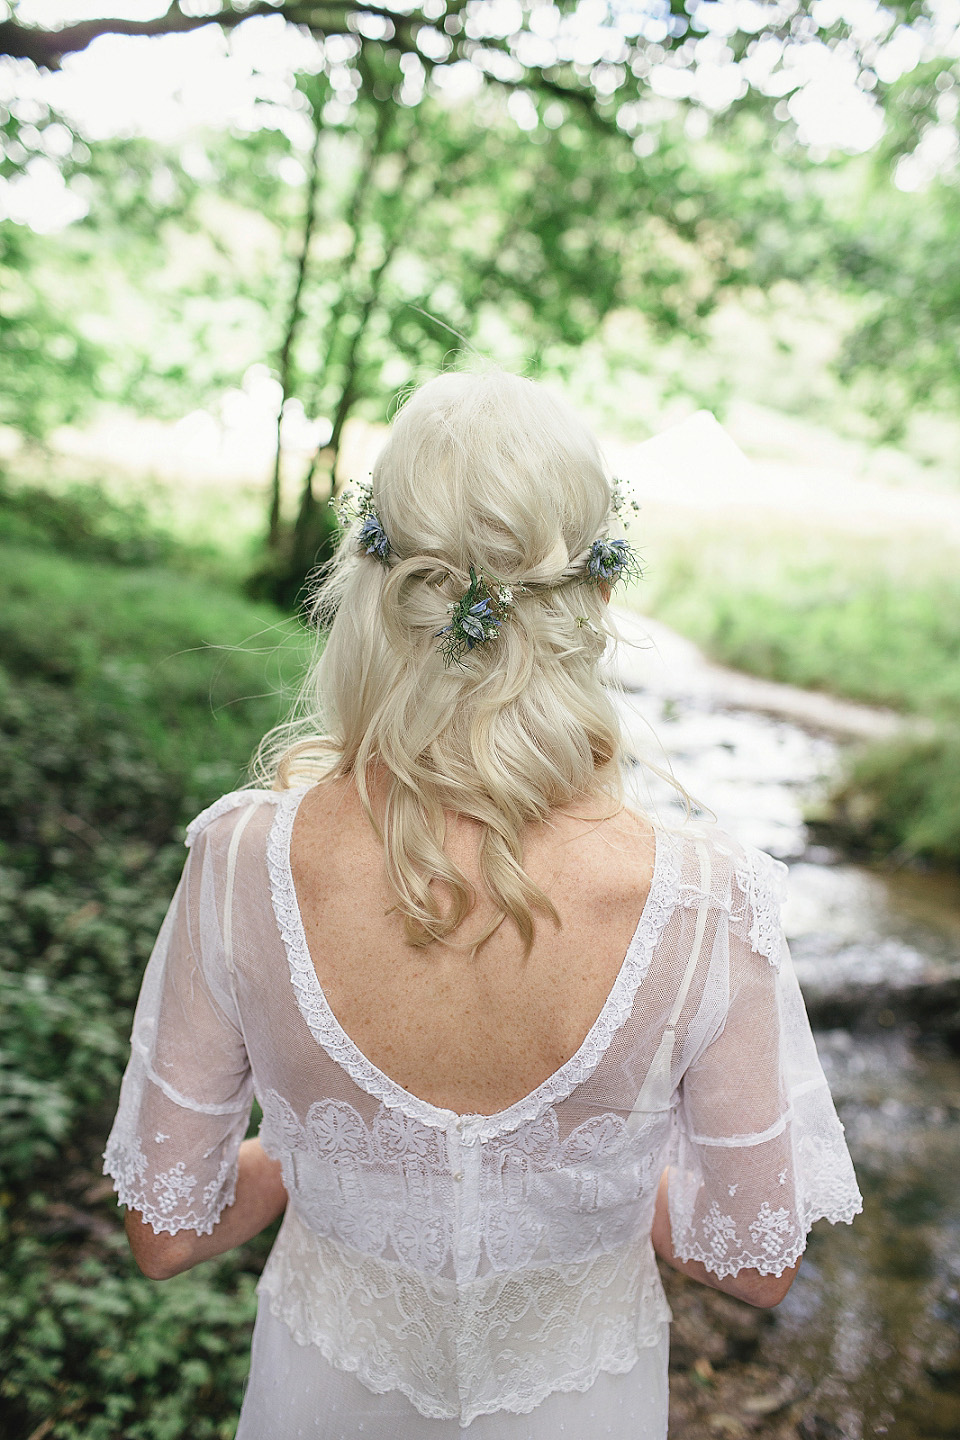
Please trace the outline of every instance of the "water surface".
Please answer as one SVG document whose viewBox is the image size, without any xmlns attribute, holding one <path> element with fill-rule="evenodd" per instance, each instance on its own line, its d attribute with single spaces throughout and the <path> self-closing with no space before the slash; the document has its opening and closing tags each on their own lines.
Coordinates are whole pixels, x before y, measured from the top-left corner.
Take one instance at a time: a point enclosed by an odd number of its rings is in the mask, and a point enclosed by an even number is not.
<svg viewBox="0 0 960 1440">
<path fill-rule="evenodd" d="M 895 1440 L 960 1440 L 960 1059 L 896 1011 L 896 988 L 960 974 L 960 882 L 952 878 L 867 870 L 810 841 L 803 810 L 837 771 L 839 742 L 824 730 L 730 704 L 720 685 L 704 686 L 686 646 L 644 674 L 632 662 L 630 679 L 644 686 L 617 698 L 635 759 L 671 765 L 676 778 L 737 836 L 787 861 L 792 876 L 784 920 L 802 986 L 811 1000 L 851 985 L 881 987 L 888 1001 L 876 1012 L 880 1023 L 817 1033 L 820 1052 L 849 1141 L 864 1198 L 864 1213 L 850 1226 L 816 1225 L 798 1279 L 762 1334 L 757 1360 L 787 1376 L 788 1403 L 766 1420 L 744 1409 L 742 1434 L 796 1434 L 804 1440 L 860 1440 L 880 1434 Z M 682 811 L 674 790 L 640 763 L 629 768 L 628 783 L 635 798 L 670 820 Z"/>
</svg>

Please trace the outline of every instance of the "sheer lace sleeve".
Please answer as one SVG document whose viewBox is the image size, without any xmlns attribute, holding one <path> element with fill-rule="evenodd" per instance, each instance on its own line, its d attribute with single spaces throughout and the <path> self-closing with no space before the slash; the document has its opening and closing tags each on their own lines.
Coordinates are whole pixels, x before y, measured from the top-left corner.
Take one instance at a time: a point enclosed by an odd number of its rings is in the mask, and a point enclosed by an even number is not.
<svg viewBox="0 0 960 1440">
<path fill-rule="evenodd" d="M 140 1212 L 157 1233 L 189 1229 L 210 1234 L 224 1208 L 234 1201 L 239 1146 L 248 1125 L 252 1096 L 250 1070 L 225 959 L 216 901 L 213 848 L 206 832 L 197 836 L 144 976 L 133 1025 L 130 1060 L 122 1084 L 119 1107 L 106 1148 L 104 1172 L 112 1177 L 121 1203 Z"/>
<path fill-rule="evenodd" d="M 861 1208 L 861 1199 L 840 1124 L 821 1066 L 779 919 L 780 868 L 764 857 L 738 878 L 742 905 L 732 904 L 729 922 L 718 929 L 713 960 L 728 976 L 726 1013 L 712 1040 L 688 1068 L 681 1083 L 675 1167 L 671 1169 L 668 1192 L 674 1251 L 680 1259 L 697 1259 L 720 1278 L 748 1268 L 777 1276 L 796 1262 L 805 1247 L 808 1231 L 817 1218 L 849 1222 Z"/>
</svg>

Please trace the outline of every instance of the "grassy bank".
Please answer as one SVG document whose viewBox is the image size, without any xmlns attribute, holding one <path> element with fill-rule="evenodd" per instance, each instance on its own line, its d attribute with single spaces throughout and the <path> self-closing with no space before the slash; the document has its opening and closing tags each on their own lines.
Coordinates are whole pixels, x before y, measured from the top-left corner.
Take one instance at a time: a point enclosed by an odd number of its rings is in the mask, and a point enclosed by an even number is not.
<svg viewBox="0 0 960 1440">
<path fill-rule="evenodd" d="M 878 854 L 922 857 L 941 864 L 960 866 L 960 564 L 960 547 L 953 538 L 920 531 L 886 534 L 856 533 L 730 511 L 707 520 L 649 507 L 638 525 L 647 574 L 631 601 L 699 643 L 715 660 L 757 675 L 930 719 L 936 735 L 870 747 L 850 756 L 847 772 L 828 806 L 827 819 L 846 840 Z"/>
<path fill-rule="evenodd" d="M 265 1253 L 265 1240 L 159 1288 L 136 1274 L 99 1158 L 116 1100 L 142 970 L 183 861 L 182 826 L 201 806 L 241 781 L 253 744 L 282 711 L 282 693 L 300 669 L 304 645 L 294 625 L 268 606 L 251 604 L 201 569 L 197 556 L 149 539 L 133 516 L 62 534 L 62 516 L 41 505 L 26 524 L 22 511 L 0 527 L 0 952 L 0 1408 L 10 1440 L 38 1434 L 56 1440 L 201 1440 L 232 1435 L 247 1360 L 255 1278 Z"/>
</svg>

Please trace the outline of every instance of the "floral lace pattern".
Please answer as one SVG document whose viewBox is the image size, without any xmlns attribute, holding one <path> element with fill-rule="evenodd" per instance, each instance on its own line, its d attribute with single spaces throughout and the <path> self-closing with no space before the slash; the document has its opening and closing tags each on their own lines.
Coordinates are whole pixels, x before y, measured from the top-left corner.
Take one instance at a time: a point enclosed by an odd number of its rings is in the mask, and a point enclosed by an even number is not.
<svg viewBox="0 0 960 1440">
<path fill-rule="evenodd" d="M 198 1182 L 181 1160 L 165 1171 L 158 1171 L 150 1175 L 147 1159 L 137 1134 L 125 1136 L 114 1128 L 104 1156 L 103 1172 L 113 1179 L 119 1204 L 139 1212 L 155 1233 L 175 1234 L 183 1230 L 191 1230 L 198 1234 L 211 1234 L 224 1209 L 233 1204 L 235 1197 L 235 1158 L 224 1158 L 214 1179 L 202 1188 L 200 1205 L 193 1204 Z"/>
<path fill-rule="evenodd" d="M 302 1121 L 283 1097 L 271 1089 L 262 1096 L 261 1142 L 269 1155 L 282 1160 L 285 1186 L 302 1223 L 312 1232 L 376 1256 L 386 1256 L 431 1277 L 458 1272 L 465 1280 L 480 1270 L 515 1271 L 535 1263 L 573 1264 L 624 1245 L 650 1223 L 661 1167 L 659 1157 L 671 1129 L 669 1111 L 648 1118 L 642 1130 L 631 1130 L 622 1115 L 593 1116 L 561 1139 L 556 1114 L 550 1110 L 532 1124 L 495 1141 L 471 1147 L 476 1158 L 475 1177 L 459 1172 L 445 1133 L 381 1105 L 370 1127 L 349 1103 L 331 1099 L 312 1103 Z M 458 1198 L 475 1189 L 478 1215 L 473 1235 L 474 1267 L 468 1276 L 462 1255 L 457 1262 Z"/>
<path fill-rule="evenodd" d="M 714 1200 L 701 1226 L 702 1230 L 710 1245 L 711 1254 L 715 1261 L 722 1261 L 727 1253 L 731 1243 L 737 1244 L 736 1227 L 732 1216 L 721 1213 L 719 1204 Z"/>
<path fill-rule="evenodd" d="M 807 1224 L 798 1225 L 784 1207 L 773 1212 L 768 1202 L 763 1202 L 754 1221 L 747 1227 L 752 1245 L 740 1241 L 731 1216 L 712 1213 L 720 1208 L 713 1204 L 710 1218 L 701 1227 L 708 1244 L 689 1238 L 674 1243 L 675 1252 L 680 1259 L 699 1261 L 719 1278 L 735 1275 L 745 1268 L 755 1269 L 762 1275 L 779 1276 L 796 1264 L 806 1247 Z M 816 1219 L 826 1219 L 832 1223 L 850 1223 L 862 1210 L 861 1197 L 846 1195 L 835 1209 L 817 1210 Z"/>
<path fill-rule="evenodd" d="M 794 1238 L 796 1234 L 796 1227 L 792 1220 L 790 1211 L 782 1207 L 776 1211 L 772 1211 L 768 1201 L 763 1201 L 757 1219 L 749 1227 L 749 1233 L 754 1245 L 758 1245 L 765 1255 L 775 1257 L 782 1248 L 786 1237 Z"/>
<path fill-rule="evenodd" d="M 649 1241 L 573 1265 L 489 1275 L 468 1286 L 433 1277 L 322 1238 L 306 1229 L 291 1209 L 258 1286 L 273 1315 L 284 1322 L 299 1345 L 315 1345 L 332 1364 L 355 1374 L 373 1392 L 401 1391 L 425 1418 L 458 1419 L 462 1427 L 479 1415 L 501 1410 L 527 1414 L 554 1390 L 586 1390 L 601 1372 L 624 1373 L 633 1366 L 641 1350 L 659 1342 L 662 1325 L 671 1318 Z"/>
</svg>

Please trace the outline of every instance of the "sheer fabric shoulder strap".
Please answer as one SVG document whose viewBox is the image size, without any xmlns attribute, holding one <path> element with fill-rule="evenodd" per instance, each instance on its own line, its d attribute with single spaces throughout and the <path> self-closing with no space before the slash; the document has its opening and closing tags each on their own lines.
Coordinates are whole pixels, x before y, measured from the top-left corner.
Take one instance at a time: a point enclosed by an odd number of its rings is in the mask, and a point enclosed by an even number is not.
<svg viewBox="0 0 960 1440">
<path fill-rule="evenodd" d="M 695 842 L 700 867 L 701 896 L 690 954 L 661 1041 L 633 1107 L 628 1126 L 637 1127 L 649 1112 L 667 1109 L 672 1091 L 671 1076 L 672 1058 L 676 1026 L 686 1000 L 701 953 L 709 911 L 712 874 L 712 862 L 709 848 L 701 839 Z"/>
<path fill-rule="evenodd" d="M 228 850 L 224 904 L 223 936 L 224 956 L 226 967 L 232 975 L 234 971 L 233 956 L 233 901 L 237 858 L 241 836 L 256 807 L 251 804 L 244 812 L 238 820 L 233 829 Z"/>
<path fill-rule="evenodd" d="M 265 802 L 278 803 L 285 792 L 257 789 L 245 789 L 228 793 L 201 812 L 187 827 L 185 841 L 187 847 L 191 847 L 198 837 L 211 823 L 233 810 L 243 806 L 249 806 L 251 812 L 254 807 Z"/>
</svg>

